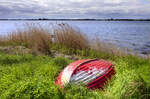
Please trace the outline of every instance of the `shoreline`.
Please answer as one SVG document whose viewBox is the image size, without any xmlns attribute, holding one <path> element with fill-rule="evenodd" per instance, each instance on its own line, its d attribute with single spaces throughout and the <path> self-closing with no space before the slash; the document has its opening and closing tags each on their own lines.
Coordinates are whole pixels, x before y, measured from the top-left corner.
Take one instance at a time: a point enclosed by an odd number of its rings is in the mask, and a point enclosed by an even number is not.
<svg viewBox="0 0 150 99">
<path fill-rule="evenodd" d="M 0 19 L 0 21 L 150 21 L 150 19 Z"/>
<path fill-rule="evenodd" d="M 25 31 L 14 32 L 4 38 L 0 37 L 0 93 L 0 98 L 5 99 L 12 98 L 16 98 L 23 99 L 27 97 L 25 96 L 31 97 L 42 98 L 46 98 L 50 99 L 51 98 L 58 99 L 63 97 L 65 99 L 71 99 L 73 96 L 76 99 L 81 99 L 84 97 L 85 99 L 98 97 L 99 98 L 113 99 L 111 98 L 120 99 L 124 99 L 137 98 L 141 97 L 145 99 L 149 97 L 150 90 L 146 90 L 150 88 L 150 81 L 149 77 L 150 73 L 150 57 L 142 58 L 137 55 L 128 54 L 123 51 L 118 49 L 113 46 L 106 44 L 108 43 L 101 42 L 97 39 L 90 43 L 89 39 L 81 32 L 73 28 L 67 24 L 59 24 L 55 29 L 54 33 L 55 35 L 53 40 L 51 34 L 52 33 L 42 28 L 37 28 L 29 24 Z M 71 63 L 75 61 L 82 59 L 100 59 L 107 60 L 113 63 L 115 70 L 115 75 L 112 80 L 108 81 L 108 84 L 105 84 L 104 90 L 97 90 L 93 91 L 88 89 L 84 86 L 80 85 L 80 86 L 76 85 L 68 86 L 64 88 L 61 88 L 55 84 L 56 78 L 60 72 L 64 68 Z M 1 46 L 6 46 L 2 48 Z"/>
</svg>

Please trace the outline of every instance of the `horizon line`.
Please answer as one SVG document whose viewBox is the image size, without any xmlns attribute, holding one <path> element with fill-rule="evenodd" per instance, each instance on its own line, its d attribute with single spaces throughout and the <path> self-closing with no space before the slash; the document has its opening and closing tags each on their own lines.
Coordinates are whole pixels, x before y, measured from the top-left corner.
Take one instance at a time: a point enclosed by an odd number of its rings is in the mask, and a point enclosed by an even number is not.
<svg viewBox="0 0 150 99">
<path fill-rule="evenodd" d="M 53 21 L 150 21 L 150 18 L 144 19 L 133 19 L 125 18 L 127 19 L 123 18 L 107 18 L 103 19 L 95 18 L 67 18 L 69 19 L 63 18 L 58 18 L 54 19 L 46 18 L 6 18 L 4 19 L 0 19 L 2 21 L 8 21 L 6 20 L 10 21 L 9 20 L 11 21 L 16 20 L 20 21 L 18 20 L 22 21 L 20 20 L 25 21 L 23 20 L 32 21 L 50 21 L 48 20 Z"/>
</svg>

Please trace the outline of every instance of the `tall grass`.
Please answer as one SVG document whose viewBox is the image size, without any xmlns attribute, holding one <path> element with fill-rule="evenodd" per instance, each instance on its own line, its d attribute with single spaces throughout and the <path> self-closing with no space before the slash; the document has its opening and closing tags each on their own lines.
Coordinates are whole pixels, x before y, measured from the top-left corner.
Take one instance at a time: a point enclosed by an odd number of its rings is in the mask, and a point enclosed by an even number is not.
<svg viewBox="0 0 150 99">
<path fill-rule="evenodd" d="M 6 42 L 7 41 L 5 36 L 0 35 L 0 44 L 3 45 L 5 41 Z"/>
<path fill-rule="evenodd" d="M 7 43 L 9 45 L 18 45 L 25 46 L 31 49 L 32 49 L 32 51 L 36 53 L 41 52 L 46 54 L 50 54 L 50 44 L 52 43 L 51 34 L 50 36 L 50 31 L 47 30 L 42 28 L 41 25 L 29 24 L 25 24 L 25 29 L 23 30 L 18 30 L 15 32 L 10 33 L 6 36 L 8 37 L 5 37 L 5 43 Z M 2 43 L 2 42 L 0 43 L 1 45 Z"/>
<path fill-rule="evenodd" d="M 96 37 L 91 43 L 90 46 L 91 49 L 94 50 L 99 51 L 97 52 L 107 53 L 118 56 L 123 56 L 127 55 L 127 50 L 124 48 L 120 48 L 114 45 L 114 44 L 103 42 L 105 41 L 99 40 L 101 39 Z"/>
<path fill-rule="evenodd" d="M 112 44 L 111 46 L 108 44 L 96 39 L 95 41 L 90 41 L 86 35 L 79 30 L 81 29 L 75 28 L 73 27 L 68 24 L 60 23 L 62 24 L 57 24 L 54 26 L 53 27 L 53 32 L 51 32 L 43 27 L 39 24 L 25 24 L 25 26 L 24 30 L 18 30 L 15 32 L 9 33 L 2 42 L 0 39 L 0 45 L 19 45 L 27 47 L 33 50 L 32 51 L 32 52 L 37 54 L 40 53 L 49 54 L 51 53 L 51 49 L 57 45 L 60 46 L 55 49 L 56 50 L 64 49 L 66 50 L 62 52 L 66 52 L 72 54 L 77 54 L 81 55 L 79 50 L 82 50 L 82 54 L 86 54 L 86 56 L 87 56 L 92 53 L 89 53 L 89 50 L 94 50 L 101 53 L 102 54 L 107 57 L 108 55 L 109 54 L 119 56 L 119 55 L 123 55 L 120 50 L 119 50 L 115 47 Z"/>
<path fill-rule="evenodd" d="M 54 38 L 56 43 L 59 43 L 61 45 L 65 45 L 67 47 L 77 49 L 82 49 L 89 48 L 89 41 L 87 37 L 85 36 L 87 35 L 83 35 L 79 29 L 75 29 L 69 25 L 67 24 L 57 24 L 59 25 L 55 28 L 54 29 L 54 34 L 55 38 Z"/>
</svg>

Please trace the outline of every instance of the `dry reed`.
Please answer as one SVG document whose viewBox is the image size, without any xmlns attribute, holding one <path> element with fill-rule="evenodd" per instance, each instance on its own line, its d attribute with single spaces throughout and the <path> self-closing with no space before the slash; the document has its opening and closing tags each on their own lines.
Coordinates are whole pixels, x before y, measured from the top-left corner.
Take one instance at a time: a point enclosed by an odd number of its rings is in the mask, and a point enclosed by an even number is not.
<svg viewBox="0 0 150 99">
<path fill-rule="evenodd" d="M 75 29 L 69 25 L 67 24 L 65 24 L 61 23 L 63 24 L 58 24 L 58 27 L 55 27 L 54 32 L 55 39 L 54 41 L 62 45 L 65 45 L 67 47 L 77 49 L 84 49 L 89 47 L 89 41 L 87 37 L 85 36 L 87 35 L 83 35 L 83 34 L 79 29 Z"/>
<path fill-rule="evenodd" d="M 18 45 L 24 45 L 29 48 L 31 48 L 34 53 L 38 53 L 41 52 L 46 54 L 50 54 L 50 45 L 52 42 L 50 32 L 48 30 L 44 29 L 39 25 L 31 24 L 25 24 L 25 28 L 27 29 L 23 30 L 17 30 L 17 32 L 13 32 L 8 34 L 7 38 L 7 42 L 11 42 L 12 44 L 12 42 Z"/>
<path fill-rule="evenodd" d="M 100 40 L 100 39 L 96 37 L 91 43 L 90 46 L 91 49 L 96 50 L 100 52 L 107 53 L 118 56 L 123 56 L 127 55 L 127 53 L 126 49 L 122 48 L 119 48 L 113 44 L 104 42 Z"/>
<path fill-rule="evenodd" d="M 67 24 L 62 23 L 60 24 L 56 24 L 53 28 L 54 32 L 52 33 L 48 30 L 44 28 L 39 24 L 25 24 L 25 26 L 24 30 L 18 30 L 15 32 L 10 33 L 4 38 L 0 37 L 0 45 L 2 45 L 2 43 L 7 43 L 12 45 L 13 44 L 24 46 L 25 46 L 31 49 L 33 53 L 37 53 L 41 52 L 46 54 L 50 54 L 50 47 L 54 45 L 51 44 L 59 43 L 57 44 L 62 45 L 68 48 L 79 49 L 83 50 L 84 49 L 89 49 L 96 50 L 103 53 L 109 53 L 114 54 L 118 56 L 124 55 L 126 53 L 122 53 L 125 51 L 121 51 L 114 46 L 107 43 L 105 43 L 96 38 L 93 42 L 89 41 L 86 35 L 81 32 L 80 29 L 76 28 L 74 28 L 71 26 Z M 53 34 L 53 37 L 52 35 Z"/>
</svg>

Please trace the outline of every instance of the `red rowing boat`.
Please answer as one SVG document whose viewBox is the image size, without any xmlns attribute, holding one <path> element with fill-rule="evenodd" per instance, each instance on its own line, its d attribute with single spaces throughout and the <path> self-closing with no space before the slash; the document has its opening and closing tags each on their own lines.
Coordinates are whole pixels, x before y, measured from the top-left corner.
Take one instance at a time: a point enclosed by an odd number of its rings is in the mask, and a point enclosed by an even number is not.
<svg viewBox="0 0 150 99">
<path fill-rule="evenodd" d="M 115 74 L 113 64 L 112 64 L 109 62 L 104 60 L 92 59 L 82 59 L 84 60 L 79 60 L 74 62 L 70 64 L 61 72 L 57 78 L 56 83 L 58 85 L 62 87 L 62 88 L 68 84 L 81 84 L 81 83 L 86 85 L 88 88 L 92 89 L 99 88 L 103 89 L 104 88 L 104 84 L 108 81 L 106 80 L 109 79 Z"/>
</svg>

